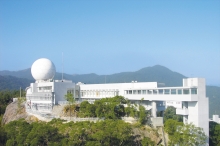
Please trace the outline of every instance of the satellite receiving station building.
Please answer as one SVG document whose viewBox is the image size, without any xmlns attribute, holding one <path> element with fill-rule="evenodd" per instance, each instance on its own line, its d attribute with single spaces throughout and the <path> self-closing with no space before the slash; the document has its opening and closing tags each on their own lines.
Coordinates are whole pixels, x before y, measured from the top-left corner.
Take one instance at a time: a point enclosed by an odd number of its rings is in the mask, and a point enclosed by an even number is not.
<svg viewBox="0 0 220 146">
<path fill-rule="evenodd" d="M 157 111 L 162 111 L 168 106 L 172 106 L 176 107 L 176 114 L 183 115 L 183 122 L 186 124 L 193 123 L 195 126 L 203 128 L 206 135 L 209 136 L 209 108 L 208 106 L 209 102 L 207 97 L 206 99 L 206 84 L 204 78 L 191 78 L 183 79 L 183 87 L 162 87 L 156 82 L 142 82 L 120 83 L 96 84 L 84 84 L 80 82 L 76 84 L 71 81 L 61 80 L 53 80 L 56 70 L 54 64 L 49 60 L 45 58 L 42 58 L 35 61 L 31 67 L 31 71 L 32 75 L 36 81 L 35 83 L 31 83 L 29 88 L 27 86 L 26 93 L 26 108 L 27 112 L 32 111 L 42 113 L 49 113 L 53 110 L 53 106 L 66 101 L 64 97 L 69 92 L 73 94 L 76 100 L 80 102 L 83 101 L 88 100 L 89 102 L 93 102 L 102 98 L 109 97 L 113 97 L 117 95 L 123 96 L 130 101 L 137 104 L 141 103 L 146 109 L 151 111 L 153 117 L 157 116 Z"/>
</svg>

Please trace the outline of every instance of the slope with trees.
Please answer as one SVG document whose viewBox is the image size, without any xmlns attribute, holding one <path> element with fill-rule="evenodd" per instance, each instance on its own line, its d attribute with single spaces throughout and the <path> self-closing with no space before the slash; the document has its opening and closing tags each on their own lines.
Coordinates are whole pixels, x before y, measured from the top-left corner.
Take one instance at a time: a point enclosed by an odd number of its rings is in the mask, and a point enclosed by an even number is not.
<svg viewBox="0 0 220 146">
<path fill-rule="evenodd" d="M 100 146 L 107 146 L 111 145 L 126 146 L 128 145 L 139 146 L 147 144 L 156 145 L 150 138 L 144 137 L 137 139 L 135 138 L 140 136 L 134 134 L 132 130 L 132 125 L 121 120 L 113 120 L 109 119 L 104 121 L 100 121 L 96 123 L 90 122 L 89 121 L 85 122 L 81 122 L 73 123 L 74 122 L 65 123 L 63 120 L 55 119 L 48 123 L 42 122 L 38 122 L 28 123 L 22 119 L 17 121 L 13 121 L 1 127 L 0 135 L 1 135 L 0 141 L 0 145 L 12 146 L 27 145 L 32 145 L 57 146 L 61 145 L 65 146 L 74 145 L 80 145 L 91 146 L 95 145 Z"/>
</svg>

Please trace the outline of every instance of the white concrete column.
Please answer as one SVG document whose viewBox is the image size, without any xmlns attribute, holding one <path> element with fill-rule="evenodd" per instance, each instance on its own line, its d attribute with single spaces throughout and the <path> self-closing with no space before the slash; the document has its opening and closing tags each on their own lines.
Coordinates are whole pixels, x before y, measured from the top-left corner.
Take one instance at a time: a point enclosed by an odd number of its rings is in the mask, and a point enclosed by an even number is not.
<svg viewBox="0 0 220 146">
<path fill-rule="evenodd" d="M 153 113 L 151 113 L 153 117 L 157 117 L 157 110 L 156 101 L 153 101 L 151 102 L 152 108 L 151 112 Z"/>
<path fill-rule="evenodd" d="M 184 124 L 188 124 L 188 115 L 183 115 L 183 122 Z M 183 105 L 182 109 L 188 109 L 188 102 L 185 101 L 185 103 L 183 100 L 182 105 Z"/>
</svg>

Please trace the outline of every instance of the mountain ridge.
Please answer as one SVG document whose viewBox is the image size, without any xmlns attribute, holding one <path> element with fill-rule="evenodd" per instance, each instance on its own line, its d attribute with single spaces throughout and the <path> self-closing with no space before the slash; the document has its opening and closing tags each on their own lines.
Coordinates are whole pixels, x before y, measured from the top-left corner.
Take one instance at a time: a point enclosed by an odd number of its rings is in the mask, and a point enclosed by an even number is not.
<svg viewBox="0 0 220 146">
<path fill-rule="evenodd" d="M 71 80 L 74 82 L 95 83 L 113 83 L 137 81 L 142 82 L 162 82 L 166 84 L 166 86 L 181 86 L 182 84 L 182 78 L 186 78 L 187 77 L 179 73 L 171 71 L 171 70 L 163 66 L 159 65 L 149 67 L 145 67 L 136 71 L 115 73 L 114 74 L 104 75 L 99 75 L 94 73 L 82 74 L 76 74 L 72 75 L 64 73 L 63 75 L 64 79 Z M 34 80 L 31 74 L 31 69 L 29 68 L 27 69 L 16 71 L 11 71 L 3 70 L 5 71 L 0 71 L 0 75 L 7 75 L 14 76 L 20 78 L 25 78 L 30 80 Z M 62 73 L 56 72 L 54 79 L 62 79 Z M 169 78 L 169 81 L 165 80 Z"/>
</svg>

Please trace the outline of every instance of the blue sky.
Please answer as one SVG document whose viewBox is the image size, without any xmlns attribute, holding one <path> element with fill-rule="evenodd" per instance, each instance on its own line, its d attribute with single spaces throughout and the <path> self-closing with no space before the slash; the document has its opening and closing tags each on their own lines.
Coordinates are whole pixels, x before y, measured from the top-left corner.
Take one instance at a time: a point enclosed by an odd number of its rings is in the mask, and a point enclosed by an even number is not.
<svg viewBox="0 0 220 146">
<path fill-rule="evenodd" d="M 128 71 L 135 71 L 145 67 L 157 65 L 158 64 L 189 77 L 203 77 L 207 79 L 207 84 L 212 85 L 220 85 L 220 1 L 205 1 L 201 0 L 195 1 L 130 1 L 126 0 L 114 1 L 79 1 L 69 0 L 63 1 L 57 0 L 17 1 L 0 0 L 0 70 L 6 70 L 15 71 L 29 68 L 36 59 L 44 57 L 53 61 L 59 73 L 62 69 L 62 51 L 64 55 L 64 72 L 71 74 L 84 74 L 88 73 L 105 74 L 110 74 Z"/>
</svg>

